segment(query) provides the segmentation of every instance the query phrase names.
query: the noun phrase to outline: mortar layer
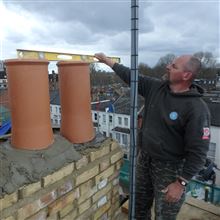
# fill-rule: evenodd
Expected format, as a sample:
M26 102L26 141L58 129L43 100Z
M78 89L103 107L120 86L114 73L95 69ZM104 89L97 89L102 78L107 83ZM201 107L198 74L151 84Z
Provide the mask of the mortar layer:
M46 149L42 150L32 150L34 151L26 150L16 149L12 147L9 141L2 143L0 147L0 198L4 196L4 194L11 194L19 188L24 185L32 183L39 181L43 177L53 173L63 167L69 163L77 161L82 157L83 151L91 147L99 147L101 142L105 139L100 135L96 135L96 138L92 141L86 144L81 144L75 145L71 143L60 135L55 133L54 138L54 143Z

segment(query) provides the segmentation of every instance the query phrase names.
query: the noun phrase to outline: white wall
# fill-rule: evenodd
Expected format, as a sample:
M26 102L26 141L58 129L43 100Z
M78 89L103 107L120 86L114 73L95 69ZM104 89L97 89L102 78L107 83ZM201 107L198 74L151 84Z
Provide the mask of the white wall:
M112 132L112 129L116 128L114 127L130 128L130 117L129 115L119 114L108 112L94 111L93 109L92 114L92 118L93 122L95 122L99 124L99 130L101 133L105 132L107 137L109 137ZM97 118L96 120L95 115L96 113ZM110 118L112 118L112 120L110 123ZM122 119L119 119L120 118Z
M123 132L112 131L115 127L128 128L129 130L130 126L130 115L120 114L119 114L108 112L92 111L92 118L93 122L95 122L99 124L99 126L97 130L103 134L106 134L107 137L111 137L110 136L117 141L121 146L124 152L124 153L128 154L129 150L130 142L130 134L122 133ZM112 117L112 122L110 122L110 117ZM127 142L127 144L124 143ZM95 116L96 113L96 118Z
M60 125L61 121L61 116L60 105L52 105L51 103L50 107L50 111L51 119L52 124L56 125Z
M217 144L216 145L216 148L215 161L214 161L220 169L220 127L212 126L211 127L211 138L210 142L213 143Z
M7 79L0 79L0 88L4 88L3 89L7 88Z

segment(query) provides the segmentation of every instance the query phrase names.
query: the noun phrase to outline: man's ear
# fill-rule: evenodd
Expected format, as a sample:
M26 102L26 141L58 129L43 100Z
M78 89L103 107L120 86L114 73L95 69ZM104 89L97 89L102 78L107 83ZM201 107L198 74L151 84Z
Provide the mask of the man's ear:
M193 75L192 73L188 71L189 72L184 72L183 75L183 80L186 81L191 80Z

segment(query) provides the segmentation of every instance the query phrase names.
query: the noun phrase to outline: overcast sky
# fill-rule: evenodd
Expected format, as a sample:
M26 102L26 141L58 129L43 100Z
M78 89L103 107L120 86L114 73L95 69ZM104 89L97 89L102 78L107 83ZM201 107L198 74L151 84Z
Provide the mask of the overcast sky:
M110 56L120 56L124 65L130 65L130 0L89 0L35 1L24 1L26 0L14 1L0 0L0 14L1 18L0 25L1 53L0 59L15 58L17 48L21 49L55 51L71 53L90 54L101 51ZM184 54L192 54L199 51L211 51L215 57L220 57L220 0L213 1L209 0L198 1L198 0L185 1L181 0L158 0L146 1L139 1L139 62L143 62L152 66L157 62L160 57L170 53L177 55Z

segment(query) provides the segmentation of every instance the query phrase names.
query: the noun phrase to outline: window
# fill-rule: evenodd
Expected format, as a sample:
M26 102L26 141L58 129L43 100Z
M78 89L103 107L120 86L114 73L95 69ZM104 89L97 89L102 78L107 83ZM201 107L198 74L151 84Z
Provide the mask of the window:
M120 133L116 133L116 139L120 144Z
M113 119L111 114L110 116L109 114L109 123L112 123L112 119Z
M128 118L124 118L124 125L127 126L128 126Z
M109 133L109 134L112 139L112 133Z
M97 113L94 113L94 120L97 120Z
M210 143L209 148L209 150L207 154L207 157L213 161L214 163L215 159L216 147L216 143Z
M61 115L61 107L59 107L59 112Z
M103 124L106 124L106 115L103 115Z
M127 145L128 143L128 139L126 134L122 134L122 144Z
M103 131L103 134L106 138L107 135L105 131Z
M121 125L122 125L122 118L120 117L118 117L118 124Z

